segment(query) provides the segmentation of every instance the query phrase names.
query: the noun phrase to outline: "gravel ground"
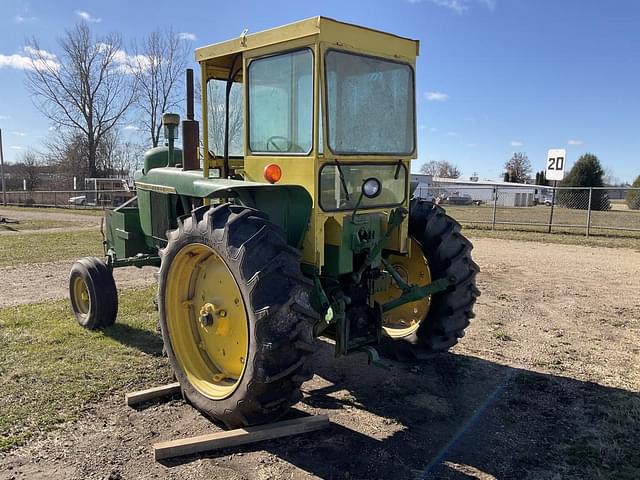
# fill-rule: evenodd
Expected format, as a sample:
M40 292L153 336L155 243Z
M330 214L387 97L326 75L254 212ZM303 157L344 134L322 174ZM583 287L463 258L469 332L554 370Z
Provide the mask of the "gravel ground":
M327 414L333 424L329 430L160 463L153 461L150 447L155 442L219 430L179 398L137 410L127 409L119 396L105 398L101 404L88 405L80 420L39 436L28 444L0 456L0 479L281 479L333 478L340 479L479 478L483 479L640 478L640 462L637 455L640 433L634 418L640 419L640 251L545 244L476 238L474 256L482 270L477 280L482 293L476 308L477 316L459 345L450 352L418 365L391 364L390 371L367 366L364 356L334 359L331 345L325 344L315 357L316 377L304 386L305 400L296 406L297 412ZM67 264L62 275L50 278L39 286L41 293L63 282L57 295L64 295ZM32 266L35 273L62 270L62 265Z
M9 306L27 304L68 297L68 282L69 274L73 261L58 262L37 264L30 264L0 268L0 278L2 278L2 287L0 291L0 308ZM147 286L155 282L154 274L158 269L154 267L145 267L141 269L133 267L114 268L114 278L119 289L127 289Z

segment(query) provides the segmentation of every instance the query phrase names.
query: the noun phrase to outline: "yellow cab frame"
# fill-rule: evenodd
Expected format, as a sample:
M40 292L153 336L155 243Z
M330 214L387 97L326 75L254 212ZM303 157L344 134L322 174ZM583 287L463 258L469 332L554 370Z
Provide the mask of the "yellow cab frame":
M415 64L419 49L418 41L321 17L312 18L253 34L243 34L238 38L196 49L196 58L200 66L202 101L203 142L204 146L203 173L206 179L225 168L224 159L209 152L209 114L208 81L212 79L228 80L232 68L238 71L233 81L242 83L243 96L244 158L228 158L228 167L240 179L256 182L266 182L264 175L266 166L277 164L282 174L277 184L303 186L313 200L308 230L302 243L303 263L320 273L325 265L326 245L340 248L345 239L342 232L345 219L353 214L352 210L336 211L323 211L319 201L319 172L323 165L337 161L344 165L356 164L365 162L375 170L375 164L401 163L406 177L404 199L400 205L408 209L410 161L417 156L415 120ZM325 55L331 49L403 63L410 66L413 74L413 150L407 154L345 154L333 153L328 143L328 136L320 132L328 132L327 115L325 88ZM251 63L257 59L299 49L309 49L313 55L313 104L312 145L308 153L294 155L276 152L268 153L252 153L248 140L249 130L249 88L246 81ZM402 254L408 251L407 222L402 222L388 240L385 248ZM390 208L362 208L362 212L383 214L383 232L390 213Z

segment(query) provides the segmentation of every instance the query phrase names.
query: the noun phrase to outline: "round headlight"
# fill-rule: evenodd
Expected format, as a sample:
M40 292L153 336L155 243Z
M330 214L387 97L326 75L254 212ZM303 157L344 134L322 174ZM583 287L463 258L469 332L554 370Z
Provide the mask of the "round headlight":
M374 198L378 196L381 192L382 188L382 183L376 178L372 177L367 179L363 182L362 191L364 195L368 198Z

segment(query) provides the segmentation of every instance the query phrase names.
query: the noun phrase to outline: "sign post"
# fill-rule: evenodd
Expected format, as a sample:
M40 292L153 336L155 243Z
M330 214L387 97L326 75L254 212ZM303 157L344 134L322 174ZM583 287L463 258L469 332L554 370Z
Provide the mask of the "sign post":
M556 201L556 196L557 182L563 180L564 176L564 170L566 162L566 149L550 149L548 152L546 167L546 180L553 180L553 186L551 206L548 230L548 233L551 233L554 209Z

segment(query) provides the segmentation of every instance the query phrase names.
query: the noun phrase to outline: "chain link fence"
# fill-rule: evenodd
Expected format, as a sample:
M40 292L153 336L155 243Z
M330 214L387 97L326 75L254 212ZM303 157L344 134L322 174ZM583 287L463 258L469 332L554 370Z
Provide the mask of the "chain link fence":
M55 207L81 209L99 209L110 208L119 206L130 199L135 195L135 191L123 190L66 190L64 191L48 190L46 191L7 191L3 198L0 194L0 206L2 206L6 198L6 205L15 206L46 207Z
M544 187L532 185L497 186L448 184L442 185L417 186L415 196L433 201L445 207L448 214L467 226L496 230L501 229L564 233L577 233L587 235L599 234L640 237L640 189L617 187L594 188L574 187ZM135 195L135 191L119 190L74 190L58 191L6 191L6 204L16 206L57 207L81 209L86 208L100 209L116 207L127 201Z
M532 185L519 185L509 186L459 185L453 184L420 186L415 191L415 196L433 201L443 206L451 216L459 222L468 226L496 230L502 229L532 231L551 233L579 233L587 236L596 234L640 237L640 189L617 187L590 188L586 187L547 187Z

